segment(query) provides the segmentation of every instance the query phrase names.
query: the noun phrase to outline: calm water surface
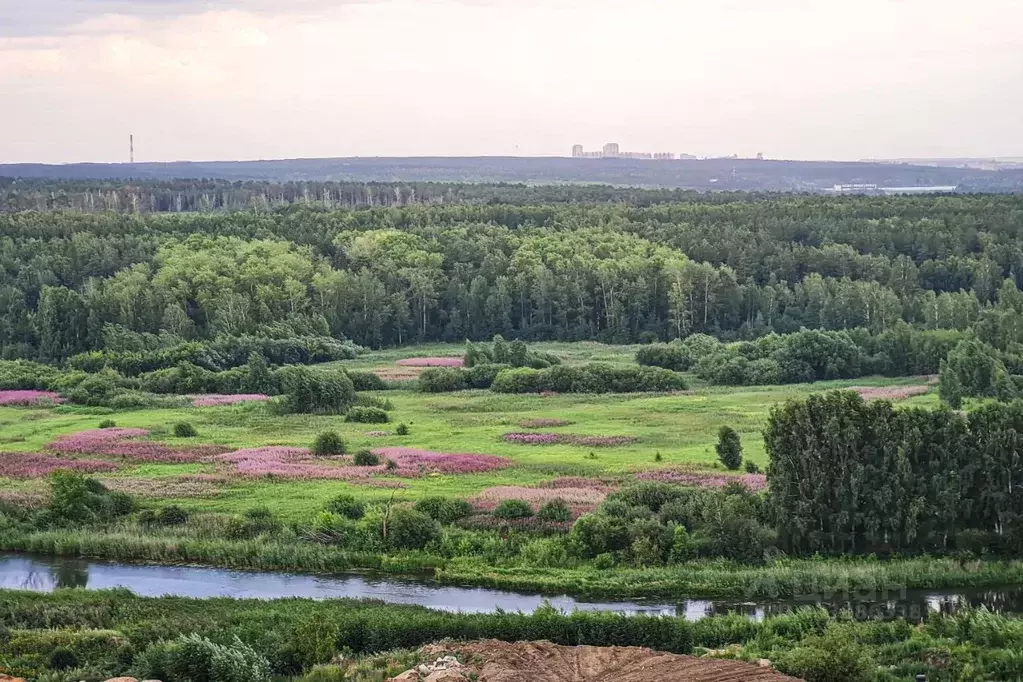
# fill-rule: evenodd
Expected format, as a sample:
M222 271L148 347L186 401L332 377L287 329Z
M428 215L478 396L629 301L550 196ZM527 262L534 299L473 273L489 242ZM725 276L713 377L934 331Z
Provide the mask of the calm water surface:
M918 620L937 612L952 612L964 606L983 606L1002 612L1023 613L1023 587L988 590L933 591L905 590L886 594L826 595L806 599L744 602L728 600L590 601L563 595L553 596L484 588L443 585L429 580L377 574L310 575L289 573L240 571L205 567L138 565L73 558L0 552L0 588L49 592L56 588L83 588L92 590L126 588L141 596L225 597L269 599L290 597L320 599L346 598L375 599L394 604L412 604L445 611L492 612L497 610L531 612L546 601L560 610L610 611L637 614L676 615L693 620L712 615L738 613L757 620L801 606L819 604L834 610L849 608L860 618L903 617Z

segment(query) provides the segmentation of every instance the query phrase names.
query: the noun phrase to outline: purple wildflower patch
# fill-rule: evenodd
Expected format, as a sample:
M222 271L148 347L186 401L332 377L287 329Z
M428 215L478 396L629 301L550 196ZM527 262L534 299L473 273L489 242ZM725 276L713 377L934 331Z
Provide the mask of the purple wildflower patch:
M0 406L27 406L53 404L58 404L65 401L59 394L50 391L28 390L5 390L0 392Z
M49 449L66 454L96 454L121 457L139 462L170 463L196 462L205 457L225 452L226 448L215 445L191 445L186 448L172 447L158 442L139 440L149 434L148 430L137 428L109 428L90 430L62 436L58 438L49 445Z
M389 459L398 466L388 474L403 477L414 477L427 473L461 474L478 473L504 468L512 463L506 458L484 454L456 453L446 453L403 447L385 447L372 451L379 456Z
M109 472L117 469L117 465L111 462L99 460L73 459L66 459L43 453L2 452L0 456L0 477L15 478L36 478L46 476L57 470L69 470L85 473Z

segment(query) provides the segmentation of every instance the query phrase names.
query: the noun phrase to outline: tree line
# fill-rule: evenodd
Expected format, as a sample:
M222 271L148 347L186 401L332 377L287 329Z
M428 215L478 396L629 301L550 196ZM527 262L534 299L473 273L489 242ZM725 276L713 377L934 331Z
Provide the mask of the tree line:
M838 198L738 195L684 198L657 203L557 201L540 193L548 203L425 205L326 210L300 205L275 210L174 214L81 213L64 211L0 213L0 345L4 356L51 360L105 347L105 328L112 324L140 334L169 334L186 341L278 332L349 339L369 347L393 346L414 341L486 339L500 333L508 338L648 342L705 333L727 341L809 329L887 331L904 323L921 329L974 329L981 339L998 347L1023 340L1023 244L1023 199L1017 196L957 196L937 198Z

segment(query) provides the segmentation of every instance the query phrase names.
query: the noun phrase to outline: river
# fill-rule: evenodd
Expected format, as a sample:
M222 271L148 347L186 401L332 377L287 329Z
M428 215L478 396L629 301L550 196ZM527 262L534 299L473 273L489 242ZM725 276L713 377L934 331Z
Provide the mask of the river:
M377 599L391 604L412 604L445 611L492 612L497 610L531 612L546 602L561 610L611 611L632 614L671 615L693 620L713 615L737 613L757 620L801 606L820 604L833 610L851 609L858 618L905 617L915 621L937 612L952 612L964 606L984 606L997 611L1023 614L1023 587L986 590L931 591L905 590L883 595L832 596L800 600L754 600L750 601L694 599L645 601L589 600L563 595L544 595L486 588L444 585L427 579L381 574L310 575L290 573L241 571L207 567L139 565L74 558L0 552L0 588L49 592L57 588L81 588L93 590L126 588L139 595L153 597L166 595L199 598L225 597L267 599L284 598L334 599L339 598Z

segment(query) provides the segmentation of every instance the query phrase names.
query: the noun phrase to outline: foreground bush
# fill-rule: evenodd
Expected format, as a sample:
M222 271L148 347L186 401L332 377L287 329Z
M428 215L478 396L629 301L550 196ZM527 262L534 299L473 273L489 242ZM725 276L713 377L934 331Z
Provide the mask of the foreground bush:
M166 682L270 682L272 674L269 661L236 638L231 645L216 644L197 634L183 636L171 642L156 644L142 653L135 667L135 675L150 679L157 678Z

